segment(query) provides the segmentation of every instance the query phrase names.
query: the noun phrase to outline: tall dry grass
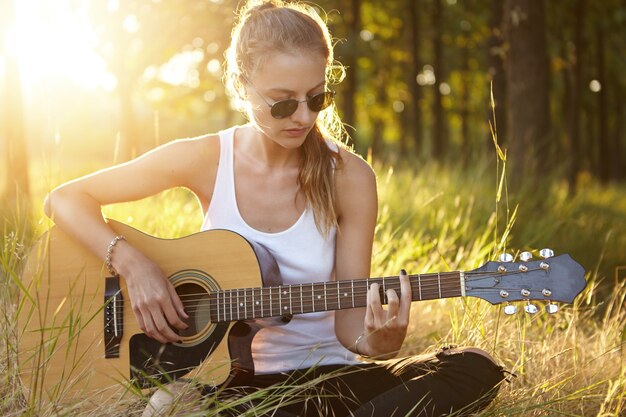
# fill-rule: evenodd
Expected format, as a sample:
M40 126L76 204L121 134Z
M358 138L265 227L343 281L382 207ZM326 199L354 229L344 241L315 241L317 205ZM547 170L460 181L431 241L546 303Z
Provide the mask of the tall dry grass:
M405 344L404 353L419 353L450 344L477 346L488 351L514 375L503 387L495 403L479 416L624 416L626 404L626 319L624 282L613 282L612 265L626 264L626 194L621 186L602 187L585 179L576 195L565 193L563 184L546 178L512 197L507 197L500 164L496 173L492 163L479 163L467 171L452 170L430 163L418 168L382 165L375 167L379 175L380 217L376 232L372 271L374 276L397 274L400 268L406 268L410 273L474 269L504 250L514 253L549 246L558 253L568 252L587 268L588 286L572 305L563 305L556 316L541 312L532 316L522 313L506 317L500 307L472 298L443 300L414 303L410 331ZM8 416L27 415L138 416L146 398L126 397L121 403L124 407L113 413L109 403L95 410L82 410L80 403L69 409L37 409L25 401L17 375L15 327L20 270L33 236L48 226L36 204L32 212L3 218L3 242L0 252L0 313L3 317L0 332L0 414ZM199 207L191 195L183 190L174 190L143 201L106 207L106 215L158 236L172 238L198 231L201 221ZM45 192L55 181L44 174L32 201L41 201ZM296 397L302 387L285 387L281 398ZM270 410L274 405L265 392L256 394ZM218 408L228 408L230 404L213 404Z

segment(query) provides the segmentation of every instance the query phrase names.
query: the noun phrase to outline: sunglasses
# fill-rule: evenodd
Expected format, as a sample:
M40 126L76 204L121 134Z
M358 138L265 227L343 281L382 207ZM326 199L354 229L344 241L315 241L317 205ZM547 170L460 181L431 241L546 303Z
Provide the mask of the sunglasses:
M280 119L288 117L294 114L301 103L306 103L309 109L314 112L319 112L325 109L331 105L334 99L335 93L334 91L327 91L320 93L301 101L294 99L281 100L274 103L269 103L263 95L259 93L257 89L248 81L248 83L252 88L270 108L271 116L277 119Z

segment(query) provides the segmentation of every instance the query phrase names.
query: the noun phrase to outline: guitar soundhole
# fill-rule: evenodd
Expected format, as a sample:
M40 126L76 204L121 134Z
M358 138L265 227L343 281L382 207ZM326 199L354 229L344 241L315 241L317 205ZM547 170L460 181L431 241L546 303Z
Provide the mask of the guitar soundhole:
M181 337L182 343L176 343L174 344L187 347L201 343L209 337L216 328L216 324L211 322L210 309L210 296L211 292L219 289L217 282L209 275L202 271L196 270L181 270L169 277L177 292L184 306L185 311L189 317L186 322L189 327L182 331L174 329Z
M198 285L193 283L185 283L175 288L183 303L185 311L190 318L185 321L189 328L177 331L178 334L184 338L193 338L204 330L210 322L209 299L209 294L205 289Z

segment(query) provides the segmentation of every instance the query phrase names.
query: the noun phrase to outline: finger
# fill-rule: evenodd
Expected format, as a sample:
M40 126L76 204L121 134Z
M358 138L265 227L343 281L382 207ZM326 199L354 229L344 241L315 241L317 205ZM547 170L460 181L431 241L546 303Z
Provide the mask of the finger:
M175 308L173 303L169 300L168 300L162 304L161 303L161 308L167 322L170 325L178 329L183 330L189 326L183 321L182 321Z
M368 294L368 307L371 309L374 325L377 329L383 326L386 319L384 309L383 311L380 295L380 288L379 284L375 283L370 286Z
M168 285L169 294L170 298L165 299L161 304L161 308L166 317L168 323L177 328L181 330L188 328L188 326L181 318L179 313L180 311L176 304L180 304L180 309L182 309L182 303L180 299L171 285Z
M163 343L180 341L180 336L175 333L171 328L165 316L161 312L157 311L158 312L153 312L152 317L157 332L161 339L157 338L157 340L165 339Z
M167 287L175 309L179 317L183 319L188 319L189 317L185 310L184 305L171 282L168 281Z
M143 315L144 319L145 327L145 334L154 339L162 343L166 343L169 341L163 337L158 331L153 319L152 315L148 312Z
M146 327L141 311L137 310L135 311L134 311L139 327L145 334L146 332Z
M410 278L404 269L402 269L399 276L400 285L401 297L398 315L408 322L408 318L409 318L412 299L412 292L411 287Z
M386 323L389 324L389 322L397 317L400 304L400 300L395 290L389 289L386 294L387 294L388 303L387 314L387 318Z

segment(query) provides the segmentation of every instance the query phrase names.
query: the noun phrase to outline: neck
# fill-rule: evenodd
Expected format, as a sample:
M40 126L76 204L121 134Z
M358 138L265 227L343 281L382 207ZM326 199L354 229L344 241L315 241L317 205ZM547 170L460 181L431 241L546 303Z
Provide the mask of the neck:
M254 125L252 125L242 137L241 145L240 149L252 160L256 163L268 169L295 168L300 168L300 148L289 149L280 145L270 138L264 132Z
M222 322L253 319L257 318L364 307L367 302L367 292L371 284L375 283L379 284L382 304L387 304L386 290L393 289L401 297L401 290L398 276L356 280L348 280L269 287L225 290L212 293L210 297L211 322ZM457 271L446 273L409 275L413 301L428 300L464 296L464 275Z

